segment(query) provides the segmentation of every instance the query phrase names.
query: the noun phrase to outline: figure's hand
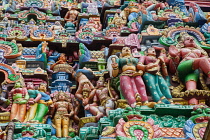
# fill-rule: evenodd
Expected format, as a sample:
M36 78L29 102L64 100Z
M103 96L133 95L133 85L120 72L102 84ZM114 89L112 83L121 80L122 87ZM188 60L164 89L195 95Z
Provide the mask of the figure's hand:
M147 65L146 70L148 71L150 69L158 66L159 65L155 63L151 63Z
M118 68L118 63L112 63L111 66L112 64L112 68Z
M31 100L27 102L31 105L35 104L35 101L33 100Z
M159 56L158 58L160 61L160 62L164 63L165 61L164 62L164 57L163 56Z
M113 101L116 101L116 99L114 98L110 99Z
M88 104L89 100L90 99L86 98L84 99L83 100L83 104L84 106Z
M62 64L63 62L63 60L60 60L55 63L59 64Z
M27 102L27 100L25 99L21 99L23 100L19 101L19 104L26 104Z
M137 67L138 71L139 70L145 71L145 65L141 64L143 63L138 63L136 67Z
M48 103L46 102L43 102L41 103L45 105L48 106Z
M179 51L176 47L172 45L172 46L169 47L169 53L171 57L175 57L179 55Z
M141 75L139 76L142 76L144 72L141 70L140 70L137 72Z
M70 117L74 114L64 114L65 117Z
M85 106L84 109L86 110L90 110L90 105L89 104Z

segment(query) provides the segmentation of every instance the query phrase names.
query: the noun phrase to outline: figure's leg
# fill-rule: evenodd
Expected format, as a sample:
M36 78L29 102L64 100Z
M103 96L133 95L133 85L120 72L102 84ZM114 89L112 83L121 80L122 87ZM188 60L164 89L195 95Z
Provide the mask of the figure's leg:
M19 104L13 103L11 110L10 118L10 122L11 121L16 118L17 115L19 110Z
M47 113L49 109L47 108L49 107L43 104L39 103L37 109L35 118L32 120L35 120L41 122L42 122L44 117Z
M156 87L158 86L155 84L159 84L155 81L155 76L149 73L145 73L143 76L143 78L145 82L145 84L154 101L157 102L161 102L161 100Z
M162 96L159 97L166 97L171 104L173 102L169 87L168 86L165 80L162 76L157 76L159 75L156 76L158 81L158 86L162 95ZM164 103L169 103L167 101Z
M30 105L30 108L27 112L26 118L25 121L26 122L33 119L35 116L38 104L39 103L34 103L36 104Z
M22 104L20 105L19 106L19 119L22 123L24 121L26 113L26 104Z
M98 120L105 115L101 112L99 110L96 106L93 106L89 105L89 108L85 109L88 110L95 116L96 116L97 120Z
M148 101L148 98L146 92L146 88L143 80L141 76L138 76L134 77L135 84L133 85L135 85L137 89L139 94L140 94L142 102L144 102Z
M196 69L193 73L187 74L185 78L186 88L188 90L197 89L197 82L199 78L199 71L197 70Z
M165 80L169 88L171 86L170 79L170 77L169 76L165 76Z
M120 85L123 95L127 101L129 105L131 105L135 103L136 102L135 95L134 91L133 91L131 79L129 76L125 76L123 75L121 76L120 77Z
M69 129L69 118L68 117L64 117L62 120L62 132L63 136L61 137L68 137Z
M108 115L109 110L113 110L114 108L114 102L110 99L108 100L107 101L105 105L106 113L107 117Z
M56 136L58 137L62 137L61 123L61 118L62 117L58 116L53 117L55 118L54 121L55 121L56 131Z
M199 69L200 68L208 77L209 79L210 77L210 63L208 59L209 58L198 58L200 59L195 59L193 63L193 69L196 70L194 69Z

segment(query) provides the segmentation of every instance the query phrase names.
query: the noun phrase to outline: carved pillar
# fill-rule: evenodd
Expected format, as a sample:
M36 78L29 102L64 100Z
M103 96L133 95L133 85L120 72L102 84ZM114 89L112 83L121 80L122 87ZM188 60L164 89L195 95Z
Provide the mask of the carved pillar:
M9 122L8 124L8 128L7 139L5 140L12 140L15 138L13 137L14 133L15 123L13 122Z
M210 121L209 119L208 124L206 128L206 130L204 134L203 140L210 140Z

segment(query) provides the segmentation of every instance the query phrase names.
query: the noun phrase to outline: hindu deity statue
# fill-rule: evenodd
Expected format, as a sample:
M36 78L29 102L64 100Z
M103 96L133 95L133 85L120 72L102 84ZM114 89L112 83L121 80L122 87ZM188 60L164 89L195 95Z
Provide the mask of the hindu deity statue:
M27 109L27 104L29 97L27 90L23 85L21 81L17 81L14 86L14 87L9 93L9 98L11 102L10 106L9 107L11 106L11 111L10 120L17 120L21 122L23 122L24 121Z
M120 76L120 86L122 93L122 94L130 105L133 107L134 107L136 103L135 94L138 93L140 94L142 102L144 103L148 103L148 97L147 99L146 89L145 85L141 76L144 73L140 69L138 61L140 61L138 59L133 57L131 51L132 50L128 47L123 47L122 52L119 58L117 56L113 56L109 57L108 62L108 66L107 66L110 72L110 76L115 77L117 77L121 68L122 72Z
M119 13L116 13L113 19L109 24L110 26L110 24L114 24L119 28L121 28L125 26L127 22L127 18L122 17L119 15L117 14Z
M76 22L76 19L79 13L75 8L73 5L72 7L70 7L68 12L66 14L64 18L64 19L67 23L70 22L74 24L76 24L77 20Z
M88 27L86 28L91 28L94 33L99 32L97 31L101 31L102 27L102 25L100 21L100 18L98 17L90 17L88 21L85 26L82 27L84 28Z
M42 123L45 115L47 114L49 110L48 106L49 106L53 103L51 99L50 95L49 95L45 92L47 92L47 84L43 83L42 82L39 86L38 90L42 97L40 98L37 108L36 113L34 119L31 120L31 122L35 122Z
M168 76L167 67L164 58L165 57L160 55L157 59L155 48L151 47L153 48L149 48L146 56L141 56L140 61L140 66L142 63L142 69L145 73L143 76L143 78L145 82L145 84L152 97L155 102L159 103L163 102L164 103L171 103L173 102L169 87L163 76ZM160 50L163 51L165 51L165 49ZM143 65L144 64L146 65Z
M210 76L210 63L208 55L206 51L205 51L199 46L196 43L193 36L191 36L185 32L182 32L180 35L180 41L178 45L176 46L170 46L169 51L170 58L173 60L179 60L179 63L176 62L171 64L170 67L178 66L177 67L177 68L179 79L181 82L185 83L186 89L188 91L197 89L197 83L199 76L199 69L207 75L207 83L209 82ZM196 104L198 103L192 101L197 101L193 98L189 100L189 104Z
M4 17L2 21L0 21L0 27L3 28L8 26L9 25L9 21L7 17Z
M48 44L45 40L44 42L40 43L37 48L36 53L36 59L37 61L41 61L44 62L44 66L47 67L47 55L49 48L48 49Z
M54 99L55 99L53 104L51 106L51 114L54 119L54 123L56 127L56 136L59 137L68 137L70 121L70 116L71 118L74 114L74 110L70 100L70 96L65 93L66 92L60 91L59 93L55 95Z
M90 80L91 79L94 77L93 73L91 69L87 69L85 66L83 69L78 69L75 74L75 78L79 85L78 86L77 90L75 94L75 97L82 101L83 103L83 105L87 105L89 102L89 96L90 90L91 92L94 88L94 87ZM86 98L84 98L84 96L88 97ZM84 94L88 94L86 95Z
M67 59L64 53L61 53L59 57L57 62L51 65L50 69L54 71L54 73L61 72L73 73L72 72L73 69L72 66L67 63Z
M42 96L39 92L38 90L35 90L33 82L28 82L27 85L27 90L29 95L29 99L28 104L30 105L30 109L28 110L26 115L25 122L26 122L33 119L35 116L39 100L40 100Z
M64 27L63 27L59 21L56 21L54 25L51 26L51 31L52 29L55 33L55 35L59 35L60 32L65 31Z
M207 40L205 40L207 44L210 44L210 23L205 23L201 28L200 30L204 35L206 39Z
M90 97L86 97L83 95L84 99L85 98L89 98L90 101L92 97L93 99L93 103L91 104L87 104L85 107L86 110L90 110L90 111L94 116L95 114L97 119L98 119L104 115L108 115L109 110L113 110L115 105L115 103L114 103L119 97L115 91L107 86L104 80L104 77L100 77L98 81L97 82L96 86L91 92L89 96ZM109 97L109 89L110 91L110 96L112 97Z

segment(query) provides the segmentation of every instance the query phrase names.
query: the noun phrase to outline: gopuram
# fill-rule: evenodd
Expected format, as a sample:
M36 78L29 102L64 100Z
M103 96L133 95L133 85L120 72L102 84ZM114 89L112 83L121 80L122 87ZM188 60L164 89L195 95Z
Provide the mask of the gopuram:
M210 101L210 0L197 1L193 0L165 0L161 1L155 0L0 0L0 140L210 140Z

